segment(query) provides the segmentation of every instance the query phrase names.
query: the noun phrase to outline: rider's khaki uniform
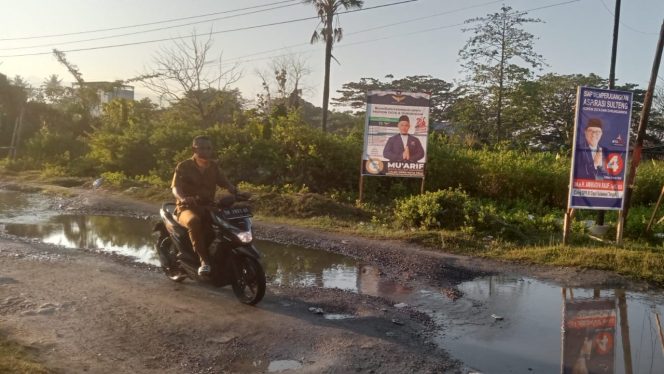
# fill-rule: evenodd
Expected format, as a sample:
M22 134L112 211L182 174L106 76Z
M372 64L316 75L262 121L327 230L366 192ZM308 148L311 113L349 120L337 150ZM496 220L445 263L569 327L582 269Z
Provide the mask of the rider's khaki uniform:
M183 161L177 165L173 178L171 188L176 186L182 197L198 197L201 202L213 203L217 185L231 191L235 190L234 186L230 183L220 169L218 163L214 161L210 161L208 167L202 170L196 165L195 156L190 159ZM188 229L194 251L207 263L207 249L205 245L205 216L203 211L194 207L188 207L181 201L177 201L177 211L178 222Z

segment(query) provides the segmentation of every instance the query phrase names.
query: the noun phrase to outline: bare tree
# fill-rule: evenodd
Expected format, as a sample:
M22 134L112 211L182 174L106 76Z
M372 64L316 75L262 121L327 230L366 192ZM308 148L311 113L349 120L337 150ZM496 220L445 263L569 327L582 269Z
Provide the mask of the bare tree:
M287 102L289 107L295 107L299 104L299 100L302 96L303 92L307 92L311 90L310 86L306 85L304 81L305 77L311 74L311 70L306 59L302 55L289 54L280 56L272 60L267 69L259 70L255 72L261 80L264 92L261 98L269 107L275 101Z
M222 52L216 59L208 59L214 43L210 33L204 41L200 40L195 30L187 41L175 40L172 45L162 48L155 54L150 72L144 75L142 81L147 88L158 95L159 99L172 104L178 103L189 107L199 114L204 126L209 125L216 106L216 92L229 90L230 86L241 78L242 74L237 63L225 68L222 62Z

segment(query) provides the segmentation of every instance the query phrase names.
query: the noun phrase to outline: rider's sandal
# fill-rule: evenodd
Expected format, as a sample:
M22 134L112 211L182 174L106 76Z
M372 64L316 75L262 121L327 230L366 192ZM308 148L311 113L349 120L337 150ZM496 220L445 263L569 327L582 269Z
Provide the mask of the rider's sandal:
M209 265L201 265L198 270L198 274L199 276L208 275L211 271L211 269Z

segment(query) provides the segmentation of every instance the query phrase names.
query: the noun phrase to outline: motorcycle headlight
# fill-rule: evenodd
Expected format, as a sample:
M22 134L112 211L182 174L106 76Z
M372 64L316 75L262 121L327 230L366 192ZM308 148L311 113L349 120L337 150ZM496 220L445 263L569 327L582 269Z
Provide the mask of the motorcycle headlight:
M244 243L250 243L253 239L252 233L249 231L245 231L247 232L242 232L236 233L236 235L241 242Z

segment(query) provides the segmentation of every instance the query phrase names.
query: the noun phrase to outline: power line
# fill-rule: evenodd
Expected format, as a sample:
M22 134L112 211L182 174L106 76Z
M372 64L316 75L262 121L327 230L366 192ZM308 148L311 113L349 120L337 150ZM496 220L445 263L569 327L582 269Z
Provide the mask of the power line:
M411 32L377 38L349 43L346 43L335 47L336 49L379 41L400 37L413 35L428 32L456 27L466 25L462 21L461 23L439 26ZM232 61L237 61L236 63L252 62L267 59L285 56L289 55L290 53L269 56L247 60L242 60L243 58L279 50L285 50L286 48L306 45L310 45L308 44L299 44L281 48L274 49L266 51L254 53L227 60L223 63L228 63ZM528 12L538 10L565 5L581 1L579 0L570 0L572 1L567 1L524 10L524 12ZM393 24L366 29L371 30L387 27ZM399 22L401 23L406 23L416 19L409 19ZM352 33L348 33L345 35L357 34L361 32L354 32ZM313 53L314 51L310 52L299 52L302 53ZM366 30L362 30L363 33ZM484 4L488 5L489 3Z
M620 24L626 28L630 30L641 34L648 35L656 35L659 33L653 32L645 32L632 27L628 25L622 21L619 21ZM602 4L606 11L610 14L615 17L615 14L610 9L604 1L605 0L599 0Z
M254 6L205 14L186 17L176 18L165 20L146 23L115 27L67 33L34 36L10 38L0 38L0 41L8 41L23 40L55 37L76 35L109 31L153 25L178 21L189 19L193 19L215 15L231 13L246 10L260 8L268 6L297 1L300 0L285 0L283 1L273 2L261 5Z
M397 23L393 23L386 25L379 26L344 34L347 35L353 35L370 31L391 27L401 26L403 24L430 18L433 18L441 15L445 15L454 13L475 8L481 7L495 3L504 2L504 0L498 0L471 6L465 7L443 12L437 13L431 15L415 18L405 20L401 20ZM573 0L576 1L581 1L579 0Z
M184 24L168 26L146 30L139 31L128 33L111 35L107 36L72 41L56 43L50 43L38 45L16 47L4 48L0 48L0 50L7 50L28 49L42 47L49 47L55 45L63 45L108 39L119 37L137 35L145 33L177 28L226 19L244 16L278 9L299 5L301 3L296 3L292 4L282 5L264 9L221 17L200 21L192 22Z
M450 14L470 9L484 6L505 1L503 0L498 0L496 1L491 1L486 3L460 8L448 11L442 12L427 16L401 20L397 23L392 23L361 30L343 34L346 36L354 35L370 31L386 28L400 26L404 24L429 18L437 17L437 16ZM290 48L305 46L311 45L309 43L300 43L283 47L280 47L253 53L230 59L231 61L240 60L244 58L282 50L286 50ZM289 55L287 54L273 56L278 57ZM262 60L260 59L253 59L249 61ZM572 0L576 2L581 0Z
M113 48L153 43L158 42L169 41L187 38L192 36L182 36L180 37L175 37L150 40L138 42L131 42L119 44L93 47L64 50L60 52L74 52L94 50ZM260 28L298 22L315 19L319 19L319 16L314 16L312 17L307 17L258 25L257 25L219 31L209 33L209 35L214 35L232 32L241 31ZM404 0L397 2L391 3L365 8L345 11L335 13L338 15L352 13L386 7L408 3L414 2L419 0ZM0 58L23 57L52 54L50 50L49 52L40 52L0 56Z

